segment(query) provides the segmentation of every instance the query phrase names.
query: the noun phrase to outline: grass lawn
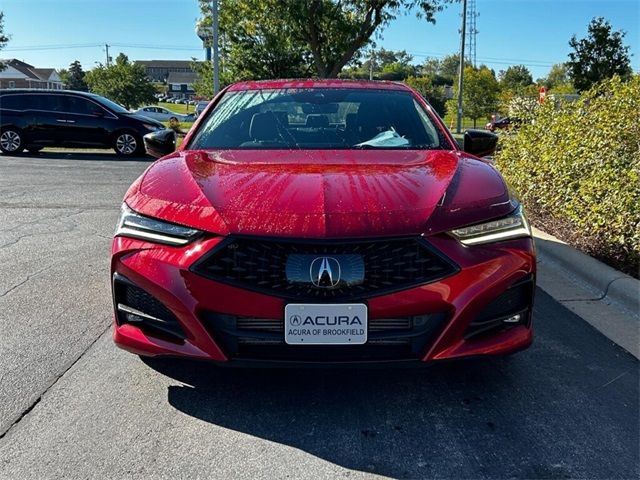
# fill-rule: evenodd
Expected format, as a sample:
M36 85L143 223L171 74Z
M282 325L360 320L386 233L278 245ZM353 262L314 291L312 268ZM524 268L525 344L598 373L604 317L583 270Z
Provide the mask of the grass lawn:
M179 122L180 130L184 131L185 133L190 129L193 124L193 122ZM165 127L169 128L169 123L168 121L166 122L161 122Z
M456 130L457 124L457 120L455 115L446 115L443 120L446 126L453 132ZM473 120L467 117L463 117L462 125L462 129L473 129L474 127ZM476 129L484 129L484 127L490 120L482 118L476 120Z
M176 113L182 114L186 114L193 113L195 109L195 105L181 104L176 104L160 102L156 105L165 108Z

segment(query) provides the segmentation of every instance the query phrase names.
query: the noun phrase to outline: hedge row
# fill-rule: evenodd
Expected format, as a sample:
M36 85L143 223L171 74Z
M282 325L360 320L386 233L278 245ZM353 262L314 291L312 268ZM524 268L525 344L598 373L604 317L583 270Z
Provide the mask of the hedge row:
M619 269L638 277L640 269L640 75L635 75L629 82L623 82L617 78L604 82L583 96L579 101L568 103L548 99L517 132L502 136L497 161L498 167L519 194L528 211L533 224Z

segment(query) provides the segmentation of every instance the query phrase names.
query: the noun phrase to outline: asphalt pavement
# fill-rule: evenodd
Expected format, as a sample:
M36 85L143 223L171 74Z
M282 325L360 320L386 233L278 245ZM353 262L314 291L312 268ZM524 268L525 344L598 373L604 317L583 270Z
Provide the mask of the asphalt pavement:
M440 364L421 369L249 370L215 368L209 364L171 360L144 360L115 348L110 339L111 306L108 271L110 239L124 192L151 160L123 161L108 153L46 153L33 157L0 157L0 478L374 478L639 478L639 361L539 289L535 307L536 340L531 349L511 357Z

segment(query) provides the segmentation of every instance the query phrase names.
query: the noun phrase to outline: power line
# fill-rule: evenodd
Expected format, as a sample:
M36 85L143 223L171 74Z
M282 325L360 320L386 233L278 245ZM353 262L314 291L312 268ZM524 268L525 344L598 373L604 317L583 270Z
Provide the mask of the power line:
M502 58L494 57L478 57L477 60L488 63L511 65L516 64L528 64L532 66L538 66L542 67L547 66L551 66L557 63L562 63L558 61L554 62L535 60ZM406 52L415 57L428 58L443 58L452 54L450 53L432 53L422 52L408 51Z
M14 52L33 51L80 48L102 48L106 45L96 43L94 44L67 44L45 45L21 46L16 46L9 48L3 49L3 52L16 51ZM121 43L110 43L109 47L132 48L166 50L177 50L200 51L199 47L180 46L170 45L131 44Z
M56 49L79 48L98 48L104 46L101 44L67 44L65 45L50 45L28 46L24 46L14 47L3 49L3 52L14 51L29 51L52 50Z
M177 50L200 51L201 47L178 46L172 45L159 45L137 44L114 43L110 45L125 48L135 48L146 49L169 50Z

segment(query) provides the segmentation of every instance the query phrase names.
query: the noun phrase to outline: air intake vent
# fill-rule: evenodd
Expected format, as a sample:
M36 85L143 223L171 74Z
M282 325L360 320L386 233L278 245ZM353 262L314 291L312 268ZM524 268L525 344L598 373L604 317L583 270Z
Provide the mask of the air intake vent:
M149 335L166 339L172 341L182 341L185 337L184 331L174 314L165 306L150 294L121 275L115 274L113 280L113 291L118 325L127 324L135 325Z
M248 318L207 312L202 315L203 323L217 343L229 358L251 360L285 360L307 362L409 360L421 358L443 328L448 317L444 312L394 319L369 319L368 342L363 345L317 346L306 346L289 345L284 342L284 320Z
M528 324L530 317L530 312L533 295L533 290L534 284L532 275L510 287L502 294L487 305L477 316L469 326L465 334L465 338L467 339L484 334L494 333L499 330L517 325Z

